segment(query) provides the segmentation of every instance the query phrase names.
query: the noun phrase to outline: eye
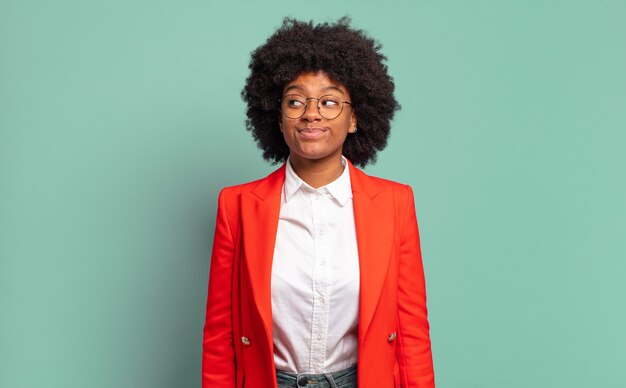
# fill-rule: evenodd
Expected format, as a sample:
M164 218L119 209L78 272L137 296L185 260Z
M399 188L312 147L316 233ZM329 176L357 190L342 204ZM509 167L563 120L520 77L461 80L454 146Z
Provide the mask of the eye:
M294 99L288 99L287 102L288 107L295 108L303 107L305 104L304 100Z
M341 101L338 97L334 96L325 96L320 99L320 104L321 106L330 108L339 106L341 102Z
M285 95L282 99L282 105L283 109L300 109L306 106L306 100L303 96L295 94L288 94L290 95Z

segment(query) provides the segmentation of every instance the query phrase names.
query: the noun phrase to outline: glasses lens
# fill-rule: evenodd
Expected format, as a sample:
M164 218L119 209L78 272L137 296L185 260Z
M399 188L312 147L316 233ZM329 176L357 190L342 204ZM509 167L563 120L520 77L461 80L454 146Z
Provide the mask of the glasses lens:
M317 105L319 114L326 119L330 120L336 118L342 113L343 107L343 102L339 97L332 95L324 95L318 99L314 98L306 98L297 94L290 94L284 96L281 100L281 110L282 114L289 118L296 119L302 117L306 112L308 100L317 100Z
M306 101L304 97L299 95L291 94L283 97L281 101L281 111L286 117L291 118L297 118L301 117L304 113L306 109Z
M341 114L343 107L342 100L338 97L333 95L326 95L319 98L319 109L320 113L324 118L329 119L333 119L337 117Z

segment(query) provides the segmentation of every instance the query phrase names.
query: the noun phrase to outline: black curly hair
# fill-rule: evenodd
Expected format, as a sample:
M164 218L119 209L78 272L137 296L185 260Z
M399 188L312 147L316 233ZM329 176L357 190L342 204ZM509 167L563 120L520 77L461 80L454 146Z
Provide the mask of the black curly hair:
M313 24L285 17L281 27L252 53L249 66L250 72L241 95L247 106L246 130L251 131L266 160L276 163L286 160L290 152L278 125L280 117L279 102L285 85L304 72L323 71L331 78L343 84L350 93L352 105L358 121L358 132L348 135L343 146L343 154L355 165L363 166L375 162L377 152L385 148L390 130L390 121L400 107L394 96L394 82L387 72L386 57L380 53L381 45L362 31L350 28L350 18L344 17L333 23Z

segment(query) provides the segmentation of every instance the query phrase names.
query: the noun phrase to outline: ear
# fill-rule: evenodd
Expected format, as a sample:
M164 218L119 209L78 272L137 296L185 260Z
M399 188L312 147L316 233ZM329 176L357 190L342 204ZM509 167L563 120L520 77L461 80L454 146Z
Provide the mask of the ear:
M357 118L355 113L353 112L352 111L350 125L348 131L350 133L354 133L356 132L357 124Z

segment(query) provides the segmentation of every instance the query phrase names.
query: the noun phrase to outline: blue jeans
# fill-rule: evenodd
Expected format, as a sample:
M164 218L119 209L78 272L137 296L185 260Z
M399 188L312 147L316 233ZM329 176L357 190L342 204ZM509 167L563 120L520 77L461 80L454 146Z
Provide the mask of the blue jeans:
M357 367L355 366L349 368L334 372L319 374L295 374L277 371L276 375L279 388L298 388L302 387L313 388L357 388Z

